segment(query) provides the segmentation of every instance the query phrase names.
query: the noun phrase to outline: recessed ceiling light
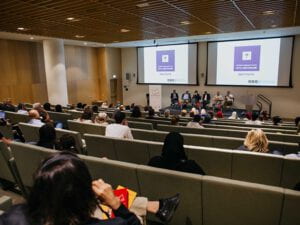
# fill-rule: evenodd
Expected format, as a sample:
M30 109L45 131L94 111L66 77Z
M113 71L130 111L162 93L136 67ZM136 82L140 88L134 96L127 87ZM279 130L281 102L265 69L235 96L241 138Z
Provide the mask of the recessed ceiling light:
M271 15L275 14L275 11L273 10L269 10L265 11L261 14L266 15Z
M130 32L130 30L128 29L121 29L120 32L125 33Z
M75 38L84 38L86 36L82 35L75 35Z
M210 31L206 32L204 33L206 34L211 34L213 32L208 32Z
M86 45L89 43L85 42L82 44Z
M183 25L188 25L192 23L189 21L181 21L180 24Z
M17 30L22 31L28 31L30 29L22 27L18 27Z
M145 2L146 3L142 3L135 5L140 8L146 7L150 5L149 3Z
M65 19L71 21L75 19L74 17L69 17Z
M69 17L65 19L70 22L75 22L80 21L80 19L72 17Z
M34 40L34 37L30 37L30 40Z
M276 28L277 26L278 25L274 24L270 26L273 28Z

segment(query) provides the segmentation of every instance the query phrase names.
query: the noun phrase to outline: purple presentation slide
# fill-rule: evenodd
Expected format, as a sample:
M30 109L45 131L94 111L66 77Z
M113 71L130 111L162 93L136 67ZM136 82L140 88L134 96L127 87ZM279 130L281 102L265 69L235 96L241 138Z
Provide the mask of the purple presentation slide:
M234 71L259 71L260 69L260 55L261 47L260 45L257 45L253 46L243 46L235 47L234 52Z
M159 72L167 72L165 71L171 72L175 71L175 50L162 50L156 52L156 70Z

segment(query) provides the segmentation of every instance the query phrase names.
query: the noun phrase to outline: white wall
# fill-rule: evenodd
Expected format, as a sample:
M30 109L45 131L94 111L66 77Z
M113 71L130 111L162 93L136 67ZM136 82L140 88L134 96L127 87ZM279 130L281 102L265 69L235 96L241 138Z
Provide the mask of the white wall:
M272 115L278 115L285 118L293 118L300 115L300 40L300 36L296 36L294 44L293 64L292 71L293 88L271 88L249 87L221 87L205 86L206 72L207 48L207 43L203 42L199 43L198 50L199 69L198 72L200 86L181 86L167 85L163 86L162 91L163 98L162 103L163 107L170 105L170 94L173 89L176 89L180 94L187 90L194 93L194 90L198 90L202 94L206 90L213 96L219 90L224 96L229 89L234 94L236 99L235 103L237 107L241 108L245 107L242 102L242 96L253 94L253 95L262 94L269 98L273 103L273 108ZM125 76L126 72L137 74L137 54L136 48L124 48L122 51L122 67L123 85L128 85L128 91L123 90L123 94L124 104L128 104L132 103L144 105L146 104L146 100L145 95L148 91L148 85L137 85L136 83L137 75L129 82L126 81ZM204 73L204 76L200 75Z

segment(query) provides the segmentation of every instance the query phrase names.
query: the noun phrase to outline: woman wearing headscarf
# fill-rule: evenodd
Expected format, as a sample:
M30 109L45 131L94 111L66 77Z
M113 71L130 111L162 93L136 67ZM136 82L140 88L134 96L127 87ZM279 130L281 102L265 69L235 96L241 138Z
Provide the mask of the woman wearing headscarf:
M182 135L176 132L171 132L166 136L163 147L161 156L156 156L150 159L148 165L155 167L185 172L198 174L205 175L205 173L199 165L193 160L189 160L186 155L185 153L184 146L184 141Z

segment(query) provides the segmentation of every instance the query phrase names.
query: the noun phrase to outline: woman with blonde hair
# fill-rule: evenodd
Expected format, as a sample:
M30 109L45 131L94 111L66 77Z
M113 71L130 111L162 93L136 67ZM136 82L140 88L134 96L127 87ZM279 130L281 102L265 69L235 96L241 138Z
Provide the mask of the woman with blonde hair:
M249 131L245 139L244 144L244 145L239 147L238 150L245 150L255 152L260 152L265 153L269 152L268 145L268 140L264 132L260 129L254 129L250 131Z

